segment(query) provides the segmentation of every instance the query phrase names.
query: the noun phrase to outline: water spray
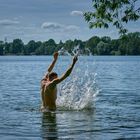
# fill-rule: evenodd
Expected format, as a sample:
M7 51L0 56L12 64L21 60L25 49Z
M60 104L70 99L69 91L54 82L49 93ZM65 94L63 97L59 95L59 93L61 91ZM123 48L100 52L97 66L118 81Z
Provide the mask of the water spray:
M60 96L57 100L57 103L58 109L63 110L78 110L89 109L93 109L94 107L94 100L99 91L96 84L96 73L93 73L88 67L88 63L87 65L83 65L83 63L78 63L74 70L73 74L70 77L60 84L59 88L59 92L61 92L57 95ZM77 58L80 54L80 49L78 44L72 51L72 54L69 53L71 57L72 56L77 56ZM67 51L63 48L61 48L58 52L64 53L62 52Z

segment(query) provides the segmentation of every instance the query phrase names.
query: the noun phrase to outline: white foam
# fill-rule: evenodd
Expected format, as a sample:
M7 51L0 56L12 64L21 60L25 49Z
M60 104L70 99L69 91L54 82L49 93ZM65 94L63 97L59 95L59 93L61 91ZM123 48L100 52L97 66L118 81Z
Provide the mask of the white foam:
M69 53L66 49L62 47L58 52L60 55L65 55L72 56L70 55L77 56L82 55L83 54L83 50L81 48L80 50L80 45L79 43L76 47L75 45L71 51L71 53ZM92 54L89 48L85 48L85 53L86 51L85 55L93 56L92 55Z
M66 51L63 47L58 51L59 55L66 55L71 56L71 55L67 50Z
M80 57L77 65L76 63L76 65L73 72L69 78L67 79L62 83L60 85L58 88L60 90L58 90L59 92L57 100L57 107L61 110L76 110L91 109L95 107L95 102L96 96L99 92L96 82L96 76L97 74L91 70L89 65L86 65L86 62L80 61ZM79 50L79 45L76 45L72 51L73 55L77 55L78 56L80 55ZM65 52L65 50L66 49L62 48L58 51L61 52Z
M78 69L77 67L73 73L73 75L71 76L58 87L59 91L57 102L57 104L58 108L66 110L78 110L89 109L93 109L95 106L95 102L96 96L99 92L98 88L96 84L96 73L90 73L87 68L86 71L81 70L83 69Z

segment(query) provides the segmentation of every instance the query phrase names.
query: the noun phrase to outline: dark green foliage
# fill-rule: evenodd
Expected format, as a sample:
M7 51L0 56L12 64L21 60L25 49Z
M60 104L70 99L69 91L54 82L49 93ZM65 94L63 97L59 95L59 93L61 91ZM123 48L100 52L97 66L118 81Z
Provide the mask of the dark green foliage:
M123 35L120 39L120 43L119 48L122 55L140 55L140 33L138 32L134 32L136 33L130 33L126 35Z
M45 42L44 42L42 47L44 48L44 54L46 55L50 55L54 53L55 52L56 44L54 40L52 39L49 40Z
M72 54L74 47L78 46L79 44L80 52L83 55L89 54L89 50L90 51L92 55L140 55L140 32L136 32L134 33L129 33L125 35L120 36L120 38L118 39L113 39L113 40L109 37L105 36L100 38L101 37L95 36L91 37L89 40L85 41L83 41L75 39L74 41L72 40L67 40L64 44L61 40L57 45L53 39L43 42L40 41L36 42L33 40L29 41L25 46L21 39L16 39L12 41L14 42L9 43L1 41L0 42L0 55L51 55L56 51L61 50L59 49L63 48Z
M97 45L97 55L110 55L110 45L109 44L102 41L100 41Z
M4 42L2 41L0 41L0 55L3 55L4 53Z
M100 38L96 36L95 36L91 38L86 42L86 44L85 48L89 48L89 49L92 53L93 54L97 54L97 44L100 42Z
M24 54L24 44L21 39L14 39L10 47L10 53L18 55L19 54Z
M25 53L28 55L34 55L37 48L39 48L41 45L41 43L33 41L35 40L30 40L32 41L29 41L25 48Z
M87 12L84 13L85 20L89 23L89 27L92 28L103 28L101 27L108 28L111 24L114 26L118 29L119 29L119 33L123 34L127 32L127 29L125 29L124 24L130 21L135 21L139 19L140 17L140 8L138 5L138 0L92 0L92 5L93 11Z

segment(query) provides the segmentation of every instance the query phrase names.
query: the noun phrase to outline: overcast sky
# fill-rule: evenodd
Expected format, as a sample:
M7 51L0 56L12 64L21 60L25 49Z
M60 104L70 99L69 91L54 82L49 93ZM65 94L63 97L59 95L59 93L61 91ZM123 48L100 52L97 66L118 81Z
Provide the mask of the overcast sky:
M78 38L76 39L86 40L95 35L100 36L109 36L112 38L118 38L119 36L117 31L115 28L103 29L89 29L87 24L84 19L82 15L82 13L91 9L91 1L93 0L0 0L0 40L4 40L5 36L7 38L8 42L11 41L16 38L21 38L24 42L28 42L30 40L39 40L43 41L47 40L51 38L58 42L61 40L64 41L69 39L73 39ZM140 21L135 22L127 24L130 32L139 31L140 31Z

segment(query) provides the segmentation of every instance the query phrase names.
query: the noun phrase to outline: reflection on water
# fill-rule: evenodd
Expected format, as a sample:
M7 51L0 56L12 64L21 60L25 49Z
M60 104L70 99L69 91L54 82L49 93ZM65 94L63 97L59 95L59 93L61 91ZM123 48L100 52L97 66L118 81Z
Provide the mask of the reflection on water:
M41 134L41 135L43 139L51 139L53 140L58 139L84 139L92 137L91 133L95 131L98 131L99 128L94 125L95 120L96 118L95 113L95 109L91 110L77 111L56 111L56 113L46 112L42 114Z
M54 140L58 138L57 129L56 114L51 112L43 112L42 115L42 138L47 140L48 138Z

